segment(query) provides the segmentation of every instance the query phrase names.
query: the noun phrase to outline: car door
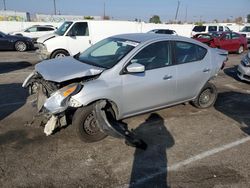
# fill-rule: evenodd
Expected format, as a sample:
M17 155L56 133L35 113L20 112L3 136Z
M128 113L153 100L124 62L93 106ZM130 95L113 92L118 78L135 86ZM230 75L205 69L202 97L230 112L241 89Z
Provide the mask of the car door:
M175 59L177 70L177 76L176 74L177 82L177 92L174 94L178 101L185 101L194 98L198 94L200 90L210 78L211 67L210 60L208 56L206 56L207 52L207 49L195 44L181 41L176 41L174 45L175 55Z
M14 46L7 37L8 36L4 36L6 35L0 33L0 50L10 50L14 47L11 46Z
M122 75L122 94L123 104L122 109L123 117L151 110L175 102L176 82L176 66L173 65L172 60L172 56L170 43L167 41L162 41L160 42L156 42L149 45L144 48L133 57L128 65L132 63L137 63L141 64L145 66L145 72L141 73L131 73Z
M71 28L66 35L68 48L70 52L71 55L74 55L80 52L82 52L86 49L91 45L91 40L90 40L88 23L86 22L76 22Z
M234 51L236 43L235 42L237 41L233 40L232 41L232 37L231 33L226 33L223 35L222 36L219 41L220 43L219 47L222 49L229 51Z
M231 33L232 43L232 48L231 46L232 50L233 51L237 51L240 47L241 44L240 35L236 33Z

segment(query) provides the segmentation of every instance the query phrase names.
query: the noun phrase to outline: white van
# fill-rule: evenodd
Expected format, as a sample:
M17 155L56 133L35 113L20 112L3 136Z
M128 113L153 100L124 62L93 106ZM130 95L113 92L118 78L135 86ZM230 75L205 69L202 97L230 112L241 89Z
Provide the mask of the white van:
M192 37L197 34L203 33L218 32L230 31L230 30L227 26L223 26L214 24L213 26L212 24L210 25L194 26L193 30L192 28L191 37Z
M153 29L167 29L169 26L165 24L148 24L141 22L118 21L90 20L84 20L80 21L67 21L62 24L55 33L44 36L37 39L36 45L38 48L37 52L41 59L57 58L66 56L70 55L72 56L80 52L82 52L93 44L103 39L117 34L132 33L136 33L147 32Z

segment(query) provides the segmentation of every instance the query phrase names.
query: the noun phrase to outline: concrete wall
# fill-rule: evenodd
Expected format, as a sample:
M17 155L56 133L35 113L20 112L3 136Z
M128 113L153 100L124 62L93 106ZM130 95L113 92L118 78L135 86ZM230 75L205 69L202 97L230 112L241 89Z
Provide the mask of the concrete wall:
M33 25L53 25L57 27L61 25L62 23L63 22L56 23L58 22L25 22L5 21L0 21L0 31L7 33L24 29ZM190 37L191 32L194 25L190 24L185 24L181 25L175 24L155 24L141 23L141 27L143 28L142 31L145 32L146 32L153 29L162 28L172 29L176 31L178 34L179 35L183 36ZM232 30L236 32L237 32L244 26L240 25L226 23L218 24L220 25L226 25ZM137 25L140 24L140 23L136 23Z

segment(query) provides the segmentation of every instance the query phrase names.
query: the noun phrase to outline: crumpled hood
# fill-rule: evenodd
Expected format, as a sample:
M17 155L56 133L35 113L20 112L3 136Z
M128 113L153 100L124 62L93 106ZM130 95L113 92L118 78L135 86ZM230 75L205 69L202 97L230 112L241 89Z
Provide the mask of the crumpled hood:
M57 82L59 83L65 81L77 78L81 78L87 76L92 76L97 75L104 71L104 68L102 68L86 64L81 62L77 60L72 57L63 57L65 58L61 58L48 60L43 61L35 66L35 71L42 75L45 80Z
M57 36L59 36L55 33L49 33L51 34L47 34L42 36L37 39L38 44L39 43L43 43L48 40Z

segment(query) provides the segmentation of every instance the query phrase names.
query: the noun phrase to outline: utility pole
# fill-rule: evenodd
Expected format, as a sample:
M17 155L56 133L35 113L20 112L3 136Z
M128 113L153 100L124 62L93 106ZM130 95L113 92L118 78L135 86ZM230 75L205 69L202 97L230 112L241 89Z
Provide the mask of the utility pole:
M178 4L175 17L175 21L177 21L178 13L179 11L180 1L178 1Z
M104 1L103 12L103 19L105 19L106 15L106 6Z
M188 15L187 10L188 8L186 4L186 6L185 19L186 24L187 22L187 13Z
M3 0L4 10L6 10L6 4L5 0Z
M54 15L56 15L57 14L56 9L56 0L52 0L54 1Z

